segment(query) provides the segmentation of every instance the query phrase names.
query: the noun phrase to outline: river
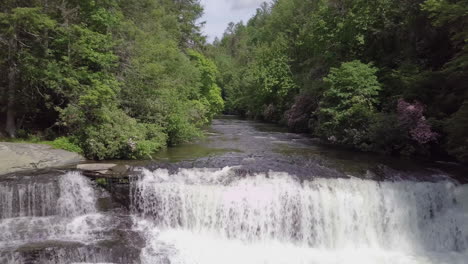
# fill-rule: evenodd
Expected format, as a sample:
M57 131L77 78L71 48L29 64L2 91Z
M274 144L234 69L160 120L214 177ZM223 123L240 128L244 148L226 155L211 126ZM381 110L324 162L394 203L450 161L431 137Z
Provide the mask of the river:
M459 165L390 158L372 154L359 153L326 145L304 135L292 134L276 126L228 117L215 119L205 138L193 143L171 148L156 155L154 161L132 162L134 169L127 182L120 184L118 190L101 186L75 171L49 171L26 174L17 173L0 177L0 263L137 263L174 264L377 264L464 264L468 263L468 198L467 169ZM128 198L126 202L116 198L116 192Z

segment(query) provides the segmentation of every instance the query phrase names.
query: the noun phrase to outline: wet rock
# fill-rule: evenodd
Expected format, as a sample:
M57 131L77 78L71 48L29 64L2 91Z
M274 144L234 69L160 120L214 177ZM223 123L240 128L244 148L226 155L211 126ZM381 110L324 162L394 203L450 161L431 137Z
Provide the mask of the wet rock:
M90 164L83 164L77 165L77 169L82 171L83 175L93 180L100 186L110 193L114 200L118 203L128 208L129 208L130 204L129 183L130 183L129 176L131 173L131 167L127 165L108 164L102 163L94 163Z
M130 166L126 165L109 164L101 163L94 163L90 164L81 164L77 165L77 169L83 171L83 174L88 177L97 179L98 178L127 178L129 170L130 170Z
M111 168L110 169L112 173L117 174L125 174L130 170L130 166L126 165L117 165Z
M106 171L112 168L113 167L118 166L115 164L111 164L97 163L93 163L91 164L81 164L77 165L77 169L85 171L93 171L97 172L102 171Z
M66 167L79 163L85 160L81 155L60 149L54 149L48 145L23 143L16 143L0 142L0 175L15 172L49 168Z

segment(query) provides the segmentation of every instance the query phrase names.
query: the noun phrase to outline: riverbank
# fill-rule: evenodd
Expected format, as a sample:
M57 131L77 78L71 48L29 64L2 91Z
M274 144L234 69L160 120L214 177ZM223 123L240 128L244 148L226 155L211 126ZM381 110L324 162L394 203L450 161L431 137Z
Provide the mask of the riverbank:
M56 149L50 146L42 144L20 143L0 142L0 175L15 172L32 170L49 168L66 167L74 165L86 160L82 156L76 153L60 149Z

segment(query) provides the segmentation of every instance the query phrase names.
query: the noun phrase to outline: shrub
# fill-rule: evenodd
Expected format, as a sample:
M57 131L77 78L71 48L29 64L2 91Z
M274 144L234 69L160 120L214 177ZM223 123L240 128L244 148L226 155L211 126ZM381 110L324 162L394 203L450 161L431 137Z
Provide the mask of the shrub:
M263 120L271 122L277 122L278 120L278 111L277 107L274 106L276 105L270 104L268 105L263 107L262 116Z
M167 139L169 145L176 145L185 142L202 135L200 127L208 122L207 118L205 114L207 110L205 105L199 101L193 101L187 104L180 104L174 107L170 113L166 116L165 121L164 129L168 136L168 141Z
M314 97L304 94L296 96L294 103L288 111L286 111L284 117L287 123L288 128L292 132L300 132L298 133L308 132L309 128L309 124L311 117L312 113L316 110L317 106L317 101Z
M38 143L45 144L52 146L53 148L67 150L65 151L75 152L81 154L83 154L83 149L77 144L76 143L76 139L68 137L59 137L52 141L43 141Z
M374 115L374 116L368 130L370 143L369 150L376 152L387 154L400 154L401 150L407 149L408 141L409 141L408 134L404 130L399 124L398 118L395 113L378 113Z
M411 104L402 99L399 99L397 107L398 119L401 126L405 128L408 132L411 139L422 145L428 143L437 139L438 135L437 133L433 132L430 125L423 114L424 112L424 105L417 101Z
M460 162L468 163L468 100L465 100L464 104L461 107L448 121L446 126L446 130L448 135L448 140L446 148L449 153L457 158Z
M167 136L163 133L162 128L156 125L139 123L134 119L128 116L121 110L115 109L112 111L106 110L104 120L100 123L96 125L89 125L80 133L82 145L85 154L87 158L100 160L107 159L129 159L148 158L152 154L166 145Z
M381 86L377 79L376 75L377 69L369 64L365 64L356 60L350 62L342 63L339 68L332 68L329 74L324 80L328 87L325 92L318 111L318 117L319 119L317 131L320 136L334 142L358 146L366 140L367 136L367 129L374 114L374 106L377 102L377 96Z

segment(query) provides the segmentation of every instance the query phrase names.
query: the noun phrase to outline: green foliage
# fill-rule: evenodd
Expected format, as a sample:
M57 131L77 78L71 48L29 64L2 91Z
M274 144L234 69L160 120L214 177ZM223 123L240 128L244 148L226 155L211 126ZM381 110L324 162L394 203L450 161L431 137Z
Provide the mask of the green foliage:
M398 99L418 101L427 106L425 116L437 125L436 132L442 136L426 146L428 154L432 145L440 144L444 151L464 161L467 152L463 141L465 130L461 122L466 119L466 84L468 80L468 37L467 0L364 0L346 1L324 0L283 0L261 5L257 12L247 23L229 24L223 38L206 46L197 21L203 11L199 1L147 0L137 1L49 0L45 1L7 1L0 6L0 71L6 74L0 80L0 119L8 119L8 134L17 128L19 135L29 132L46 131L49 138L66 135L74 137L88 157L100 159L146 157L166 144L175 145L201 135L201 128L222 110L306 128L313 124L315 134L363 149L389 153L420 152L407 136L393 136L400 128L394 118L397 111L395 104ZM314 105L298 109L297 94L311 97ZM379 71L373 67L356 61L371 62ZM285 115L295 122L284 122ZM315 111L319 100L321 110ZM153 129L157 135L148 135ZM117 120L128 123L118 125Z
M103 113L103 120L95 125L90 125L81 129L79 133L80 141L85 154L87 158L102 160L110 157L118 159L127 159L150 158L153 153L165 146L166 140L166 136L157 125L150 124L138 123L135 119L128 116L122 111L117 109L105 109Z
M428 12L429 16L432 20L433 24L438 27L444 27L448 29L451 36L451 41L457 52L451 60L445 64L447 71L451 74L459 74L461 73L468 74L468 47L467 43L468 41L468 0L458 0L454 1L440 0L426 0L421 6L424 11Z
M288 94L289 90L293 89L295 85L292 79L289 63L291 61L285 53L287 45L285 38L280 37L270 45L266 46L261 46L256 49L256 56L257 60L253 63L252 67L253 75L260 91L260 95L267 97L271 97L280 98L284 97Z
M309 121L301 120L301 127L313 125L314 135L333 139L340 143L352 145L361 149L389 153L412 153L441 154L442 142L459 142L454 138L455 133L441 133L445 131L453 131L455 120L462 120L460 109L467 97L466 89L468 57L466 41L468 37L467 0L383 0L369 1L365 0L345 1L323 0L306 1L300 0L282 0L262 5L247 23L230 24L221 40L215 41L208 51L220 70L217 79L222 90L228 112L244 114L294 126L298 122L284 122L283 117L291 119L308 117ZM438 125L436 131L441 137L426 146L415 145L395 120L396 102L399 98L411 101L418 101L427 106L425 116ZM321 111L314 111L315 107L299 109L294 99L300 94L305 94L321 102ZM330 70L344 63L356 60L372 63L380 71L349 65L350 69L339 72ZM463 148L454 152L456 143L443 145L443 152L462 153Z
M108 182L107 184L107 179L105 178L98 178L94 181L99 185L102 186L107 186Z
M42 144L46 144L49 145L54 148L59 149L68 150L66 151L75 152L81 154L83 154L83 150L75 143L76 139L68 137L59 137L52 141L42 141L38 143Z
M0 7L0 71L9 72L8 79L0 79L0 105L8 105L9 109L0 108L1 119L8 111L15 121L21 117L19 131L46 131L51 136L69 135L77 140L70 141L62 136L49 144L78 151L78 144L88 158L97 159L122 158L150 158L151 154L169 144L177 144L201 135L201 128L224 108L220 89L216 83L217 68L211 61L198 52L204 42L197 19L202 15L202 9L198 1L146 0L134 2L111 0L100 1L90 0L9 1Z
M461 108L448 120L446 128L448 135L449 135L447 145L448 150L450 154L456 157L461 161L468 163L468 105L468 101L465 101Z
M207 118L210 120L217 114L221 112L224 108L224 102L221 96L221 90L216 82L216 76L218 72L216 65L210 60L200 53L193 50L189 50L189 55L196 65L201 74L199 84L200 82L200 98L196 98L200 100L208 110L207 113Z
M0 138L0 141L19 143L24 143L41 144L48 145L56 149L61 149L72 152L83 154L83 150L78 146L76 142L77 142L76 138L70 137L59 137L51 141L44 140L44 138L38 135L33 135L29 134L22 130L19 130L17 138Z
M327 76L324 80L329 87L325 92L320 103L319 115L319 123L318 134L330 140L353 145L358 146L366 140L367 134L366 128L369 124L375 109L374 107L377 102L378 93L382 88L376 76L377 69L371 65L362 63L359 61L353 61L342 63L339 68L332 68Z

